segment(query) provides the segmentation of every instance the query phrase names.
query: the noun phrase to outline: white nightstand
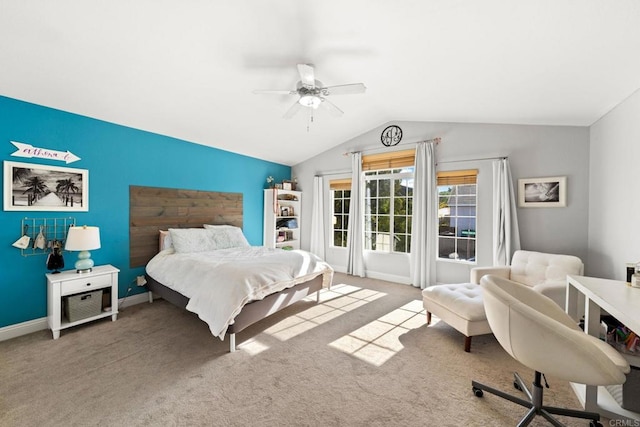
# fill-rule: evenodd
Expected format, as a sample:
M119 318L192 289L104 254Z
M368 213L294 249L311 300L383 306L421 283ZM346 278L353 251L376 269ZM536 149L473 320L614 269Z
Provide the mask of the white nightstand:
M47 279L48 313L47 322L53 334L53 339L58 339L60 335L60 330L105 317L112 316L112 321L116 321L118 312L118 269L110 265L96 266L92 271L87 273L78 273L74 270L69 270L56 274L50 273L46 274ZM111 300L110 310L106 311L102 310L99 314L71 322L63 318L61 297L110 288Z

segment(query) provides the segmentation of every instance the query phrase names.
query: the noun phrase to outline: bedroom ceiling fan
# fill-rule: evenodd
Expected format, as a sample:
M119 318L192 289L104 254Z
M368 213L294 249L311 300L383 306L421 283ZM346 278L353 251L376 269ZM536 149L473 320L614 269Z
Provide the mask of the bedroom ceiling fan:
M326 99L330 95L358 94L365 92L366 88L363 83L358 83L330 86L324 87L321 81L315 79L314 67L310 64L298 64L297 66L300 77L295 90L254 90L253 94L285 94L298 96L298 100L290 107L283 117L288 119L294 116L297 112L306 108L313 110L319 107L323 108L335 116L340 116L345 113L334 104Z

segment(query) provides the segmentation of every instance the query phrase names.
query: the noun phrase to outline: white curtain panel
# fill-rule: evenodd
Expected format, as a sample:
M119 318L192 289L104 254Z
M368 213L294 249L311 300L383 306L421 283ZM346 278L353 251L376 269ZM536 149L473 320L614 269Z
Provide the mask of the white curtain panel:
M511 257L515 251L520 249L520 242L516 206L516 202L512 179L508 159L507 158L495 160L493 164L493 265L497 266L510 265Z
M324 222L324 205L323 201L324 193L324 179L320 176L314 176L313 193L313 203L311 225L310 247L310 251L324 260L325 256Z
M352 153L352 169L351 192L348 229L347 230L347 247L348 251L347 268L347 273L350 274L364 277L364 261L363 257L364 243L364 224L363 220L364 204L362 170L362 157L360 152Z
M436 283L436 244L438 236L438 225L437 221L438 205L435 165L435 150L434 143L428 142L418 143L416 150L414 182L410 266L412 285L423 289Z

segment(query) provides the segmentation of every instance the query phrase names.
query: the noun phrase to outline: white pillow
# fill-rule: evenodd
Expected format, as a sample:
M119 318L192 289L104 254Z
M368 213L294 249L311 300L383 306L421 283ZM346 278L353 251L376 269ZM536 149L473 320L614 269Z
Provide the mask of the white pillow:
M238 228L239 230L239 227L231 225L225 224L203 224L203 227L207 229L214 229L233 228Z
M238 247L246 247L250 246L242 231L239 227L228 225L214 225L204 224L205 229L212 233L219 249L224 249Z
M203 228L191 228L177 229L169 228L170 237L174 248L176 252L181 253L201 252L210 251L218 249L217 244L212 233L208 230Z

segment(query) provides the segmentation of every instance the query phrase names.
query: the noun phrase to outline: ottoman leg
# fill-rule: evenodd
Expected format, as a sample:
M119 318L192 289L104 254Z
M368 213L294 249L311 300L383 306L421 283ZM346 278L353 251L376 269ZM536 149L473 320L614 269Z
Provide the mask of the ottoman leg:
M468 336L465 336L464 347L464 351L466 352L470 352L471 342L472 337Z
M431 321L431 313L427 311L426 314L426 324L429 325L430 325Z

